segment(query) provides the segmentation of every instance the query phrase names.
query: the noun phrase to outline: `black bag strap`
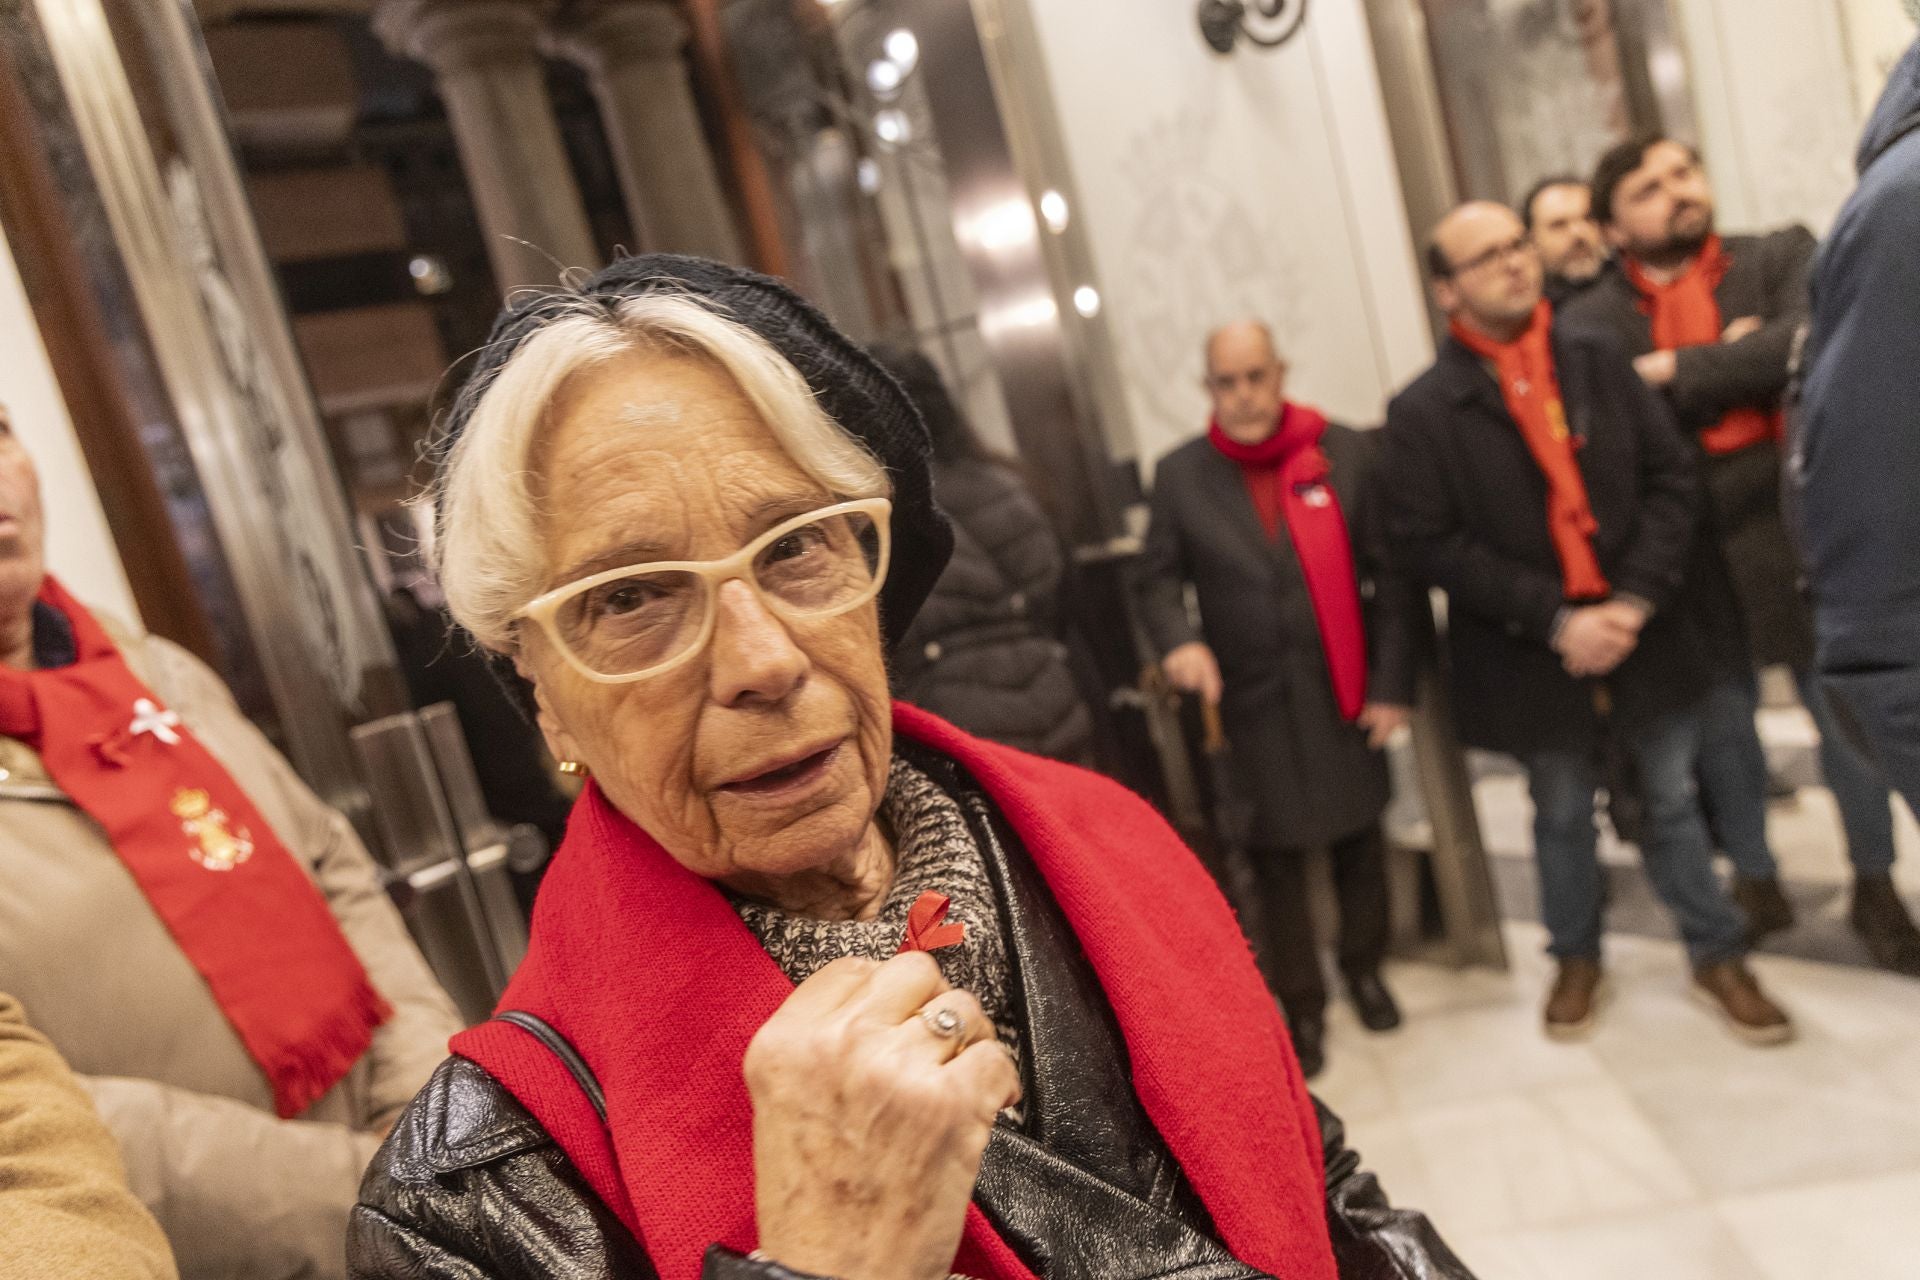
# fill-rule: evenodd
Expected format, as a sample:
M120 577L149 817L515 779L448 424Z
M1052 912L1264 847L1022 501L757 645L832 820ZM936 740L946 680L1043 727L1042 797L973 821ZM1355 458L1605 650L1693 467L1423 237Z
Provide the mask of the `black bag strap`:
M577 1082L603 1124L607 1122L607 1111L602 1087L586 1062L563 1035L543 1019L526 1011L506 1010L496 1014L494 1019L520 1028L536 1038L557 1057Z

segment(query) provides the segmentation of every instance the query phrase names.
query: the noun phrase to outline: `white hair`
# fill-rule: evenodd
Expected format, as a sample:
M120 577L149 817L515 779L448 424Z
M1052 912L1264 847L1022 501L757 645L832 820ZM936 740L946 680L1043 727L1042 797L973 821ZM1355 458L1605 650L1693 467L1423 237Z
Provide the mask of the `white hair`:
M612 309L582 310L553 321L523 341L485 390L447 457L439 500L436 567L450 613L483 645L503 653L514 648L513 616L542 591L541 514L534 490L533 452L549 422L550 408L571 377L627 353L669 354L708 360L728 373L794 462L839 501L891 495L884 465L821 408L802 374L764 338L689 294L652 293L625 300Z

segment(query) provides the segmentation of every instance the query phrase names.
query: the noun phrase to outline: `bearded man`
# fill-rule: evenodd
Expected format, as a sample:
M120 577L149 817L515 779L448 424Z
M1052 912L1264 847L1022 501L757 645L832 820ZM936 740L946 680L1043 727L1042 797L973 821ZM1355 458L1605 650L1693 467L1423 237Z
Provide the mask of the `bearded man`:
M1526 229L1540 255L1545 271L1545 289L1548 300L1556 306L1564 305L1599 280L1613 266L1599 223L1593 214L1591 190L1585 180L1565 173L1542 178L1527 194L1519 209Z
M1757 669L1788 666L1819 731L1821 769L1838 807L1855 876L1851 922L1877 963L1897 971L1920 973L1920 935L1891 881L1895 850L1890 792L1879 772L1847 739L1814 672L1814 637L1798 560L1787 535L1780 504L1783 403L1795 337L1808 318L1808 280L1816 242L1797 224L1762 235L1719 235L1713 193L1697 151L1673 139L1649 135L1614 147L1599 160L1592 185L1595 208L1622 268L1567 306L1567 323L1604 329L1625 345L1644 381L1662 391L1701 454L1709 538L1698 551L1689 603L1717 664L1707 698L1697 778L1715 831L1736 872L1735 893L1757 937L1793 922L1765 829L1766 764L1753 720L1758 709Z

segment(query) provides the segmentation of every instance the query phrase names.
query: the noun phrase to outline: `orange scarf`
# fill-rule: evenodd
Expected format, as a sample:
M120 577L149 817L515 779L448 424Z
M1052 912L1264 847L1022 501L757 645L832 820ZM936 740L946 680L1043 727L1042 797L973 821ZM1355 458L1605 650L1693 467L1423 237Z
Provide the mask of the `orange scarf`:
M1570 600L1599 600L1612 592L1590 542L1598 527L1576 456L1577 444L1571 437L1554 366L1550 340L1552 309L1544 299L1538 304L1528 328L1512 342L1502 343L1456 320L1451 325L1452 336L1473 353L1494 363L1505 404L1548 485L1548 527L1562 573L1564 596Z
M1733 263L1718 236L1709 236L1699 255L1678 277L1663 285L1650 279L1639 261L1623 256L1625 274L1640 296L1642 309L1650 316L1653 345L1661 351L1720 343L1724 325L1715 292ZM1711 456L1728 454L1765 442L1778 441L1782 432L1782 413L1744 405L1728 411L1717 423L1699 433L1702 446Z

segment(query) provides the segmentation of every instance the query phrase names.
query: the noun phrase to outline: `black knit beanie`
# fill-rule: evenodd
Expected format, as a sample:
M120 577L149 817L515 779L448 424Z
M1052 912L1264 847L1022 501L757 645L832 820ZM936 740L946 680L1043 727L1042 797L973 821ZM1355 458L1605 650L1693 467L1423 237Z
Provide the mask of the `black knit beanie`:
M477 405L525 340L556 320L584 313L612 314L626 299L658 292L692 295L765 339L802 374L825 413L882 462L892 482L892 561L880 594L881 620L889 648L902 637L953 552L953 534L946 517L934 506L929 468L930 442L920 416L895 379L805 300L777 280L737 267L687 256L651 254L619 259L575 287L519 292L500 314L442 425L435 447L435 488L444 487L447 457Z

